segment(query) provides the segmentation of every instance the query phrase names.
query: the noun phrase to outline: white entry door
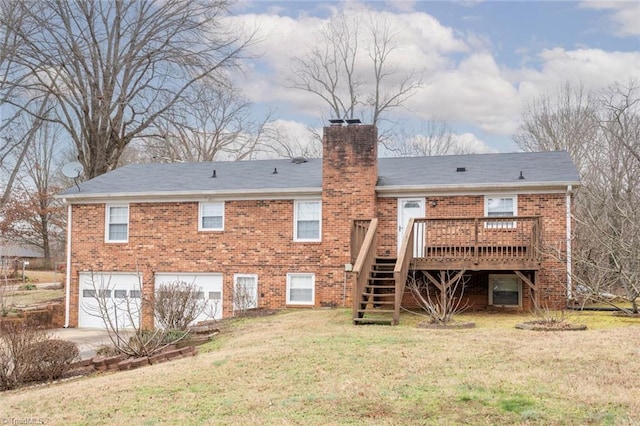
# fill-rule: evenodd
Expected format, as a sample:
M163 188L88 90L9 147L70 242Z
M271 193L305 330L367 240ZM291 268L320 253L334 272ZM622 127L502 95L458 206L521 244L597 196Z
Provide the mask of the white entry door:
M398 200L397 241L398 252L399 252L407 225L410 218L425 218L425 198L403 198ZM416 257L422 257L424 253L423 235L421 233L422 226L418 226L414 233L413 254Z

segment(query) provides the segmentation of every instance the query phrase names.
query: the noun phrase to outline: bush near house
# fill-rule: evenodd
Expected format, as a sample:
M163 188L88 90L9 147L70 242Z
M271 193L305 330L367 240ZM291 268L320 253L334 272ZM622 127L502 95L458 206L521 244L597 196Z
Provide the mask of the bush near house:
M57 339L51 339L48 333L32 324L27 322L7 321L0 324L0 390L6 390L16 388L23 384L31 382L49 381L59 378L67 371L74 360L78 357L79 351L75 343Z

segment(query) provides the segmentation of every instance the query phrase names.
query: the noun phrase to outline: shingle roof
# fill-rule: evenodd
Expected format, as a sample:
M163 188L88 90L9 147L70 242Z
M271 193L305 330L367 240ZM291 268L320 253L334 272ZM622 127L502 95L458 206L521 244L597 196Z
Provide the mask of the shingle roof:
M227 193L258 193L262 191L279 192L302 190L320 190L322 183L322 159L311 159L297 165L288 159L230 162L144 164L128 165L80 184L80 192L75 185L60 194L69 198L80 197L148 194ZM578 184L579 176L569 155L563 152L480 154L424 157L379 158L377 189L411 187L435 188L441 186L472 186L508 184L513 186L538 184L547 185ZM456 172L458 167L464 167L466 171ZM521 171L525 179L518 179ZM215 169L215 177L211 177Z

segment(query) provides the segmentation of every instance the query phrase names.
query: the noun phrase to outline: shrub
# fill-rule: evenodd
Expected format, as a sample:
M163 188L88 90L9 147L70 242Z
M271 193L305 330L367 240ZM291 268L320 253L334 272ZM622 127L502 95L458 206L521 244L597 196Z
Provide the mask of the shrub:
M146 330L141 330L129 339L129 346L135 350L136 354L145 354L150 355L160 351L167 346L174 344L188 337L189 333L188 332L176 329L150 329Z
M188 283L181 281L174 281L160 284L156 290L154 297L154 312L156 320L161 327L170 330L174 329L181 330L187 330L188 326L206 309L206 303L201 289L193 283Z
M79 352L77 345L72 342L59 339L51 339L37 342L36 342L26 349L24 356L24 361L27 368L21 382L40 381L50 381L59 378L68 370L70 365L77 359Z
M20 285L18 289L23 291L27 291L36 290L37 288L37 286L33 284L29 283L27 284Z
M57 339L50 339L48 334L44 330L37 328L34 324L11 321L1 322L0 333L0 390L12 389L24 383L33 381L52 380L59 377L68 369L70 364L77 358L79 352L77 347L74 343Z
M100 346L99 346L96 351L96 355L98 355L108 357L119 355L122 353L117 347L113 345L104 344Z

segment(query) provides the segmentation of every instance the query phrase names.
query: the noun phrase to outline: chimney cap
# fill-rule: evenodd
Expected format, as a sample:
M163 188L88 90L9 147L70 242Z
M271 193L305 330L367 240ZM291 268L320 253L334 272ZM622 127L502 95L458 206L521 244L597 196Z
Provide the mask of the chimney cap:
M357 118L353 118L351 119L347 119L345 120L348 125L350 125L361 124L361 120Z
M335 118L333 119L329 119L330 124L333 126L341 126L343 123L344 125L345 120L340 118Z

